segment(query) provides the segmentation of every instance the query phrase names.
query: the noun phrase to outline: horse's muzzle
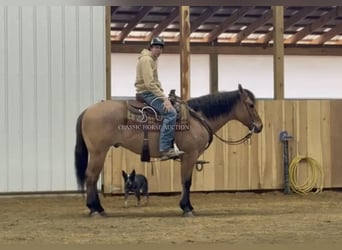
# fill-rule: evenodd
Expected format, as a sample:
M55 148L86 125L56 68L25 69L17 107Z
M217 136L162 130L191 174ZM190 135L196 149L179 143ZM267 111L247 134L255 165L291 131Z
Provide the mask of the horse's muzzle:
M263 128L263 124L259 124L253 123L253 128L250 130L253 131L255 133L260 133L261 132Z

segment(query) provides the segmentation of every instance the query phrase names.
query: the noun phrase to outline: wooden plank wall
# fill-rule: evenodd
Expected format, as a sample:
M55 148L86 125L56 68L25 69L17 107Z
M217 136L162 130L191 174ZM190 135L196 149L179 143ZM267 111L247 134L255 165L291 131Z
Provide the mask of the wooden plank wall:
M340 150L342 146L342 135L339 130L342 126L342 118L340 114L342 109L342 100L259 100L257 105L259 113L264 123L264 130L259 134L255 135L247 142L241 145L227 145L216 139L200 158L211 163L204 165L202 172L194 169L192 191L244 190L258 190L283 189L283 145L279 139L280 132L285 130L294 137L289 143L289 161L298 156L308 156L313 158L324 168L324 188L342 187L342 163ZM139 173L145 174L149 180L150 186L150 192L181 192L180 173L180 164L176 161L145 163L140 163L140 156L120 148L109 150L103 174L104 193L122 193L123 185L121 174L121 170L130 171L134 168ZM234 120L221 129L218 134L225 138L238 139L246 135L247 129ZM308 165L301 163L299 167L301 173L298 177L304 181L307 175Z

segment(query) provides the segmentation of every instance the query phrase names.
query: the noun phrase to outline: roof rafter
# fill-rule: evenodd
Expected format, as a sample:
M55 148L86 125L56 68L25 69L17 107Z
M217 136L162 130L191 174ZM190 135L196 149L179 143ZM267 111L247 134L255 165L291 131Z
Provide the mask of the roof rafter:
M296 43L301 40L306 36L310 34L315 30L323 26L329 21L333 19L338 16L338 10L339 9L335 8L321 16L319 19L313 22L309 25L304 28L295 34L284 41L284 43L288 44L291 43L291 44Z
M142 7L141 9L135 18L130 21L127 26L123 29L119 35L118 34L117 40L121 41L125 39L128 35L142 19L150 12L153 7L149 6L151 7Z
M239 32L235 37L230 40L235 43L239 43L240 42L251 34L257 29L271 19L273 16L272 10L271 9L269 10L259 18L245 29Z
M319 37L313 40L312 43L315 44L323 44L337 35L338 35L342 33L342 22L341 22L334 28L327 32L323 34Z
M113 18L113 16L116 12L118 10L119 6L111 6L111 18Z
M208 19L214 15L221 7L219 6L215 7L210 7L205 10L206 11L199 16L201 17L199 17L190 24L190 33L194 32L194 31Z
M315 10L317 8L313 7L304 7L295 14L286 20L284 22L284 30L288 29L290 27L299 21L305 18L305 16L309 14ZM267 43L273 39L273 30L272 30L262 37L263 38L258 39L258 42L266 44Z
M341 34L342 32L342 21L340 21L340 22L336 24L336 26L329 31L323 34L319 37L313 40L312 43L315 44L323 44L337 35ZM338 17L341 17L342 15L342 7L340 6L338 6L336 12Z
M240 18L246 14L252 7L241 7L230 16L224 20L221 24L208 35L207 42L211 42L217 38L221 33L228 29L230 25L231 25L235 22Z
M157 36L164 31L167 27L168 26L179 16L179 8L175 7L173 10L166 19L159 23L157 27L148 35L146 40L148 40L148 41L152 39L152 37Z

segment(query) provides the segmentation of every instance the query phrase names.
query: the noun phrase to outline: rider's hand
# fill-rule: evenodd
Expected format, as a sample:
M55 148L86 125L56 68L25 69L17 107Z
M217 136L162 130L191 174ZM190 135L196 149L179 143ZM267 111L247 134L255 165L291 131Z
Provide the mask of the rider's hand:
M163 102L164 110L165 111L169 112L172 108L173 107L169 99L167 97L165 98L164 99L164 104Z

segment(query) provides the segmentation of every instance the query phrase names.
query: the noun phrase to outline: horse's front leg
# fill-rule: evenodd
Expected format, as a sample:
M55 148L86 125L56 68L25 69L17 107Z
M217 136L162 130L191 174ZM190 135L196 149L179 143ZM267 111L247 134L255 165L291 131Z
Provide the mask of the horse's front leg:
M182 156L181 169L181 175L182 189L182 193L180 203L180 207L183 211L183 216L193 216L193 206L191 205L190 196L190 190L192 182L192 175L194 166L197 158L197 154L192 156L190 155L185 154Z

